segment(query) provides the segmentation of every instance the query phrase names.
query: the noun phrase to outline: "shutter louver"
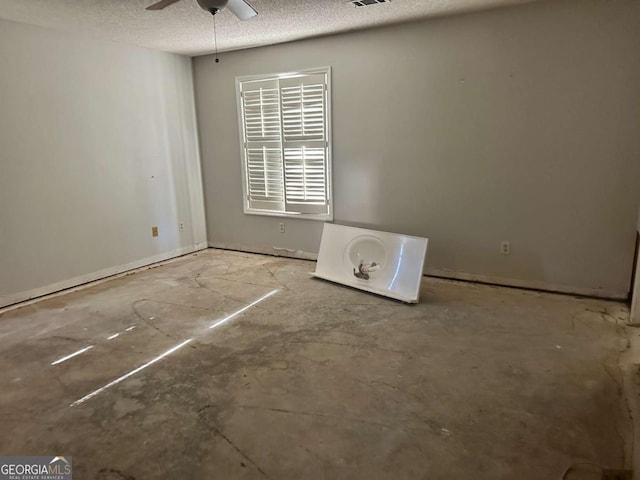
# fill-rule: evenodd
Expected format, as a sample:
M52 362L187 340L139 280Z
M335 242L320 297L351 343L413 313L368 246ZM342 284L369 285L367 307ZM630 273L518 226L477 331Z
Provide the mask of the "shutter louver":
M294 148L285 148L285 182L287 202L296 203L315 203L324 205L326 201L325 162L324 148L304 147Z
M291 87L281 87L282 104L283 130L285 141L303 140L324 140L325 134L324 89L324 84L303 85L305 84Z
M250 199L260 201L273 201L282 202L284 198L283 191L282 160L282 150L279 148L271 148L264 147L260 148L247 148L247 154L248 186Z
M257 90L249 90L244 92L244 102L246 141L281 141L281 136L280 101L278 88L261 88Z

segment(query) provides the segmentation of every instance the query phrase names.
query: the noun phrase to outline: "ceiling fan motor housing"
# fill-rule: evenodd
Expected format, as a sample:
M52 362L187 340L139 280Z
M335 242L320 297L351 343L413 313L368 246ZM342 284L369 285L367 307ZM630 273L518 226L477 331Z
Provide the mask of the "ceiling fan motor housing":
M209 12L214 15L220 10L224 8L227 4L229 0L197 0L197 2L201 8Z

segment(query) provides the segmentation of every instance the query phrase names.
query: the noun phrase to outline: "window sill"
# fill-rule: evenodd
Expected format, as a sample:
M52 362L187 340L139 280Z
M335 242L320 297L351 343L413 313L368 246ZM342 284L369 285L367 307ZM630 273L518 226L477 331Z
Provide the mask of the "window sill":
M333 221L333 217L332 213L326 214L309 214L297 213L277 212L264 210L250 209L245 208L244 213L248 215L264 216L285 218L294 219L300 219L320 221L329 222Z

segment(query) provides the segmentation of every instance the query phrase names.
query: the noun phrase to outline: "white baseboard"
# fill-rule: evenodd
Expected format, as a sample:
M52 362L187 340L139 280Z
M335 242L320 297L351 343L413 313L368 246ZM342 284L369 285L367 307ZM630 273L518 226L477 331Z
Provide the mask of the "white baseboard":
M559 285L538 281L513 279L486 275L461 272L438 268L431 268L427 267L425 272L426 276L455 280L460 280L502 286L544 291L554 293L558 293L617 300L627 300L628 292L609 291L600 289ZM209 242L209 247L244 252L270 255L309 260L317 260L317 253L313 253L276 247L260 247L241 244L228 244L216 242Z
M27 291L17 293L0 297L0 313L32 303L44 296L71 289L74 291L114 277L123 275L135 270L146 268L154 264L206 249L208 245L203 242L195 245L160 254L123 265L112 267ZM607 290L551 284L545 282L513 279L434 268L427 268L425 275L439 278L469 281L509 287L513 287L567 294L618 300L627 300L628 292L607 291ZM216 242L209 242L208 247L229 250L308 260L317 260L317 253L306 252L278 247L260 247L241 244L228 244Z
M26 291L0 297L0 313L27 305L31 300L36 301L41 299L40 297L53 294L65 290L69 290L74 291L119 276L130 273L132 271L146 268L154 264L205 249L208 246L203 242L193 246L185 247L172 251L163 253L123 265L111 267L87 274L58 282Z
M469 281L480 283L544 291L554 293L558 293L601 298L615 300L626 300L629 292L609 291L600 289L551 284L546 282L529 280L522 280L478 274L459 272L445 269L431 268L426 268L426 275L439 278Z
M276 246L270 247L248 246L250 245L238 244L234 243L230 244L215 242L209 242L209 247L213 248L251 253L262 254L276 256L317 261L317 253L305 252L301 250L294 250Z

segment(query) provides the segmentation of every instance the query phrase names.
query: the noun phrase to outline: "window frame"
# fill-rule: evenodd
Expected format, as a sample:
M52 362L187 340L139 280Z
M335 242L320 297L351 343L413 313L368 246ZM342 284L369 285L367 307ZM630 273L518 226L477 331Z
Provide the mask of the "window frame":
M332 145L331 110L331 98L332 94L331 79L331 67L319 67L278 73L237 76L235 80L236 86L236 101L238 120L238 134L240 149L243 195L243 208L244 214L253 215L295 218L323 221L333 221ZM255 208L250 205L248 169L247 141L245 137L244 116L242 93L242 84L246 82L277 80L302 76L311 76L314 75L326 75L325 107L326 158L325 173L326 191L327 213L303 213L292 211L286 211L286 199L283 200L285 207L283 211ZM284 134L281 133L282 156L284 161ZM283 189L287 188L283 176ZM284 177L284 162L283 164L283 175Z

